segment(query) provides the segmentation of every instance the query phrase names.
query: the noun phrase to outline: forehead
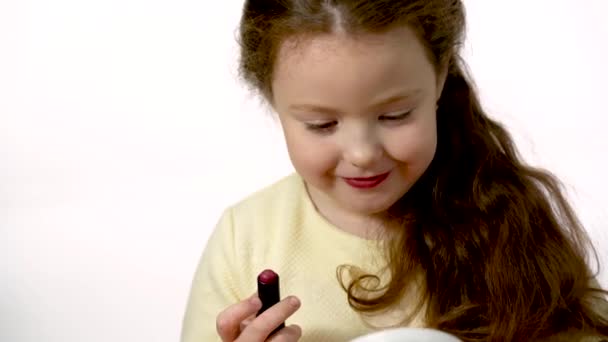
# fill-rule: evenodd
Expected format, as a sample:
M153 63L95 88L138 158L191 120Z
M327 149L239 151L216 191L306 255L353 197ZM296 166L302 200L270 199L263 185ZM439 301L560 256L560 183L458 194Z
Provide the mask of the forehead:
M428 58L425 49L413 31L405 27L392 30L385 33L351 36L341 33L328 34L302 38L298 37L285 41L279 51L274 69L273 90L275 102L307 100L336 102L341 99L351 101L353 97L363 101L393 88L417 88L432 87L435 82L435 71Z

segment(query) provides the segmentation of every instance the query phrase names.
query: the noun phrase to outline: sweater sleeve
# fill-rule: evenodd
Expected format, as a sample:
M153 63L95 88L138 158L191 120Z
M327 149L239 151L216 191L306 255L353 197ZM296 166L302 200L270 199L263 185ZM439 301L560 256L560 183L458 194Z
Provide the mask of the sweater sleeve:
M229 209L224 212L209 239L194 275L185 314L182 323L181 342L202 342L221 341L216 331L216 316L227 307L239 301L238 281L237 276L239 272L236 268L234 232L232 211Z

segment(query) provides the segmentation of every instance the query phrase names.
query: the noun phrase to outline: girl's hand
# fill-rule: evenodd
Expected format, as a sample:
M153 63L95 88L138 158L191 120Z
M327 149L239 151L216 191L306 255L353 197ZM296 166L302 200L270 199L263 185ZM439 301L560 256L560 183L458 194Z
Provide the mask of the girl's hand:
M238 303L234 304L227 308L217 316L216 325L217 331L223 342L263 342L261 341L285 342L298 341L302 334L300 326L295 325L287 326L269 337L269 336L278 326L299 309L300 305L300 301L296 297L290 296L273 306L257 317L254 317L262 305L256 293L249 298Z

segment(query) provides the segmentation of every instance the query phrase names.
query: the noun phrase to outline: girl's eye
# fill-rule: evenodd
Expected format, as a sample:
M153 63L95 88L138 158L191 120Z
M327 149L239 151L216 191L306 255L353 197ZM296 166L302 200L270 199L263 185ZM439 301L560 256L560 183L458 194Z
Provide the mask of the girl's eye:
M405 119L410 116L412 111L408 111L406 112L402 112L397 114L391 115L385 115L381 116L380 120L393 121L397 121Z
M337 126L337 121L327 121L329 122L318 123L312 124L314 123L306 123L306 128L311 131L321 133L329 133ZM380 120L393 122L397 122L403 120L407 118L412 114L412 110L405 112L400 112L395 114L387 115L381 115Z
M334 121L330 122L329 122L317 124L306 124L306 128L309 130L317 132L329 132L337 123Z

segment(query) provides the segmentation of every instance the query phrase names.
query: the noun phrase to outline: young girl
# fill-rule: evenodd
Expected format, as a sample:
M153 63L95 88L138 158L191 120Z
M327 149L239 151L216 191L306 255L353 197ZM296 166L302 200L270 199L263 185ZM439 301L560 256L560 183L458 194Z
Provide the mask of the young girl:
M240 30L242 76L277 112L296 173L254 194L225 211L207 245L195 276L182 330L182 342L235 341L263 341L284 321L287 325L269 338L274 341L346 341L374 330L397 326L428 327L446 331L465 341L592 340L608 335L607 300L586 262L589 243L581 225L551 174L523 164L507 131L483 111L459 55L466 23L463 5L459 0L246 0ZM283 300L256 318L261 305L256 293L256 275L266 268L278 272Z

